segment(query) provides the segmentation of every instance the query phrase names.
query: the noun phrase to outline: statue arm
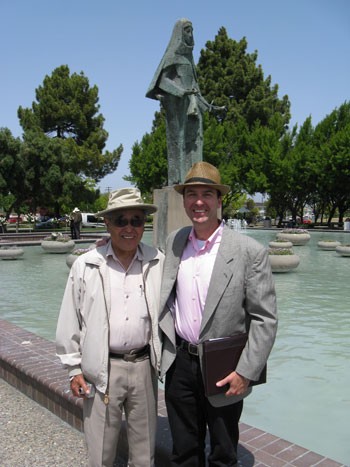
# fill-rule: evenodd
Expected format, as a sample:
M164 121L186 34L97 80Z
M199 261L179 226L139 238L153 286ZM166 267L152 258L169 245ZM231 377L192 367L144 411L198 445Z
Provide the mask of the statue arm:
M158 86L164 93L170 94L180 98L184 97L185 95L196 94L199 92L195 89L187 89L181 85L181 81L180 77L176 74L176 68L172 67L164 69L161 75Z
M197 93L197 97L201 107L203 108L201 109L207 110L210 112L220 112L225 111L227 110L225 106L216 106L211 103L208 103L206 99L201 95L199 91Z

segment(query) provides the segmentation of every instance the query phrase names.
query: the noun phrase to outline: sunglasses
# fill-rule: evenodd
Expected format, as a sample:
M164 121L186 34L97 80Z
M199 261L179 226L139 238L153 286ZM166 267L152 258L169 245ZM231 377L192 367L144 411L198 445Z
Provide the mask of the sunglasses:
M113 226L118 227L120 228L125 227L129 224L133 227L135 228L144 226L145 222L144 218L137 217L133 217L129 219L122 217L118 217L116 218L110 218L110 221Z

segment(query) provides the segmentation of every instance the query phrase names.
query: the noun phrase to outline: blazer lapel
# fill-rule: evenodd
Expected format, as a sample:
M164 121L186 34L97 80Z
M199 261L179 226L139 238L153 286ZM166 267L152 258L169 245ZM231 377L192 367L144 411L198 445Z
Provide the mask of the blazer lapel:
M225 227L221 242L215 262L209 286L205 305L202 320L200 334L207 324L216 308L216 307L225 291L234 273L234 264L237 247L228 236L231 232Z
M186 244L191 227L185 227L176 233L172 243L169 246L166 251L166 257L164 265L162 286L160 304L160 317L167 311L165 306L175 284L177 276L178 269L182 254Z

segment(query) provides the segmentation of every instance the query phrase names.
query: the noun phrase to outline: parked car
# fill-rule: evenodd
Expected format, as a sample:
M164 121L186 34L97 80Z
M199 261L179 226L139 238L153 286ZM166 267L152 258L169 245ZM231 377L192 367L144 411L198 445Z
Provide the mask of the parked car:
M101 227L105 227L105 225L102 218L100 218L96 217L93 213L82 213L82 227L94 227L92 228Z
M52 218L49 218L49 219L39 222L38 222L35 224L35 228L40 229L48 229L53 228L57 226L57 222Z
M36 228L50 228L67 227L68 223L68 217L64 216L59 218L50 218L46 217L45 219L36 222Z
M23 218L20 214L19 218L17 215L10 215L9 220L8 218L8 222L11 224L16 224L18 219L19 223L23 222Z

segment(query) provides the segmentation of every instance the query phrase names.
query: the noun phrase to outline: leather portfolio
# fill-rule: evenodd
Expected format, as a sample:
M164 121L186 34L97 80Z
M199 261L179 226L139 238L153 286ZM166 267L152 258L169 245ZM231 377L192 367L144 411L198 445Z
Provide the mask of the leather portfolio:
M203 342L203 372L205 392L206 396L211 396L226 392L228 389L228 385L221 387L216 387L216 382L224 378L234 371L238 363L241 354L244 348L248 338L248 333L241 333L234 336L208 340ZM266 366L265 366L260 376L258 381L251 381L249 385L250 386L266 383Z

